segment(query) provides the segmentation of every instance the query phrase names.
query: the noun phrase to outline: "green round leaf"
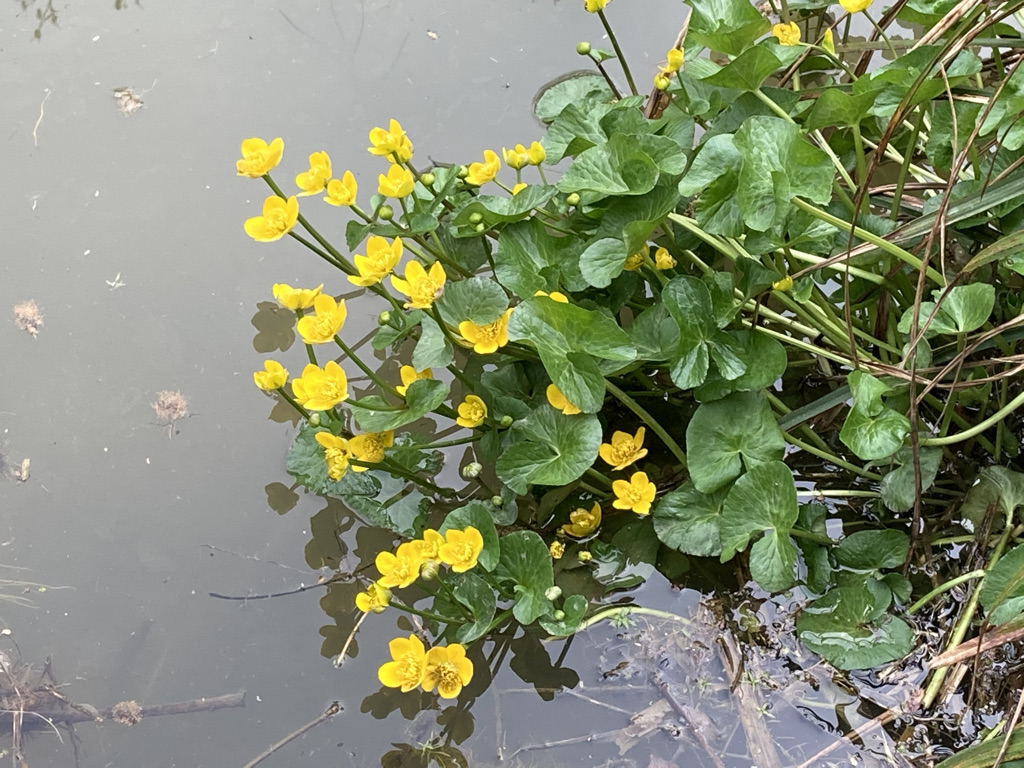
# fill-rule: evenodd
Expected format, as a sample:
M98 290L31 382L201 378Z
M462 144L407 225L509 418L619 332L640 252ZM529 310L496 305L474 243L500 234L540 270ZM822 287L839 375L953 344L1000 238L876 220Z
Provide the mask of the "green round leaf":
M719 556L722 550L720 536L721 514L727 491L723 489L708 495L699 493L689 481L678 489L666 494L657 504L652 513L654 529L663 544L686 554L697 556Z
M525 440L509 447L497 460L496 473L503 482L518 493L527 493L530 484L565 485L579 478L596 460L602 439L602 428L596 415L581 415L567 416L546 404L537 408L528 418L516 423L513 428L523 436Z

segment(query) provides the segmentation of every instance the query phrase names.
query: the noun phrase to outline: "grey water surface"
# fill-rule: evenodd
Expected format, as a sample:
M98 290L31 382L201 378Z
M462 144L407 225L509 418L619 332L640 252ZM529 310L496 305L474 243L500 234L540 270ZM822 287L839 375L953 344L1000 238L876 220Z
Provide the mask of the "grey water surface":
M332 623L318 604L322 589L270 600L224 602L208 592L242 596L292 589L326 574L311 542L313 515L354 550L359 527L319 498L301 494L287 515L276 512L291 485L283 465L294 428L251 382L266 356L252 321L276 281L342 293L349 285L296 243L254 244L241 229L269 192L261 181L235 177L239 143L248 136L283 137L287 148L276 179L287 189L312 151L328 150L337 171L354 170L365 201L383 164L366 152L368 130L397 117L415 142L417 157L453 162L474 162L485 150L541 138L530 104L540 84L583 64L573 49L582 38L601 45L602 27L577 1L439 0L228 1L0 0L0 132L2 236L0 275L0 450L12 467L31 459L29 480L18 482L9 468L0 484L0 566L0 577L46 585L5 591L32 600L31 608L0 601L0 628L11 631L5 648L38 666L50 656L66 697L103 708L125 698L153 704L248 691L245 708L148 720L130 729L110 723L78 725L82 766L240 766L339 700L346 710L268 760L265 765L376 766L394 742L409 742L402 713L362 712L364 699L380 689L375 673L396 630L394 616L370 617L359 634L360 654L339 670L332 667L320 627ZM619 0L607 9L645 88L685 16L676 0ZM586 734L593 713L524 693L500 723L507 744ZM495 703L487 693L472 708L475 723L462 746L479 766L496 756ZM75 765L72 745L47 732L26 742L23 753L31 768ZM303 211L341 245L346 213L307 197ZM187 397L189 414L169 427L158 423L150 405L164 389ZM36 338L15 326L11 308L29 298L37 302L45 322ZM346 332L356 339L373 328L378 306L352 302ZM128 87L143 100L140 110L122 115L114 91ZM667 604L681 599L657 585L650 600ZM573 762L601 763L584 744ZM293 351L274 355L295 368L302 363ZM506 667L498 682L522 685ZM542 734L530 724L562 722ZM373 534L359 533L364 550Z

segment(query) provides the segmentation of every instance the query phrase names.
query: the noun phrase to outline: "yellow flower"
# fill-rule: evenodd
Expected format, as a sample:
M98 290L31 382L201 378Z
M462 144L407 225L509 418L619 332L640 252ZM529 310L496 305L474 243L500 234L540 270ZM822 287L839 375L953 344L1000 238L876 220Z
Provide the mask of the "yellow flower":
M400 237L396 237L390 245L385 237L371 236L367 242L367 255L354 254L353 259L359 274L348 276L348 280L354 284L365 287L379 283L397 266L402 256L404 248L403 243Z
M873 0L840 0L840 4L847 12L854 13L864 11L871 6Z
M406 268L404 279L400 279L392 274L391 281L394 288L409 297L410 301L405 303L405 307L411 309L428 309L432 306L434 301L442 295L446 279L446 274L440 262L434 262L428 272L418 261L411 261Z
M392 162L407 162L413 155L413 146L398 121L391 119L389 123L389 130L377 127L370 131L369 138L373 146L369 147L368 151L372 154L380 156L389 156Z
M300 318L297 323L297 329L305 344L319 344L331 342L340 331L344 324L347 316L347 311L344 299L336 302L333 297L321 294L315 297L314 302L315 315L307 315Z
M482 399L475 395L468 395L463 402L458 407L458 412L459 416L456 420L459 425L468 428L472 428L479 427L484 421L487 415L487 408Z
M313 306L315 298L321 294L323 288L323 284L314 289L296 289L287 284L273 284L272 291L275 298L282 306L292 310L307 309Z
M777 281L772 284L773 289L778 290L783 292L790 291L793 287L794 282L791 276L788 275Z
M244 227L247 234L258 242L272 242L278 240L293 229L298 219L299 208L296 196L292 196L285 200L278 196L273 195L265 199L261 216L253 217L246 220Z
M668 77L659 71L653 79L653 84L656 89L660 91L667 91L671 84L671 82Z
M569 535L578 538L582 538L588 535L594 531L600 526L602 518L601 508L599 503L596 501L590 511L580 508L574 509L570 514L570 523L562 525L562 530Z
M383 586L391 588L406 587L414 583L419 574L423 559L418 550L411 542L405 542L399 546L395 553L383 551L378 554L375 560L375 566L383 576L377 582Z
M297 186L302 190L299 196L313 195L323 191L331 177L332 171L329 155L325 152L314 152L309 157L310 169L298 175L295 180Z
M679 71L684 63L684 50L677 48L671 48L666 55L666 64L659 68L662 74L671 74Z
M408 388L414 381L422 379L433 379L432 370L428 368L422 371L417 372L412 366L407 365L403 365L400 370L400 375L403 385L394 387L400 396L404 397Z
M349 448L355 459L369 463L378 463L384 460L386 449L392 447L394 443L394 434L393 430L382 432L373 432L355 436L349 440ZM367 467L359 466L354 466L353 471L358 472L366 471Z
M514 185L512 192L513 196L517 194L528 187L528 184L524 183L525 182L521 182Z
M422 538L411 542L418 551L424 561L436 561L440 559L439 552L439 547L445 543L445 538L434 529L425 529Z
M533 295L536 297L547 297L556 302L568 304L569 300L567 296L557 291L549 293L542 291L538 291Z
M354 176L351 171L346 171L341 180L335 179L331 179L326 185L327 196L322 199L328 203L340 207L353 205L356 201L358 186Z
M499 158L496 153L491 150L485 150L483 163L478 162L472 163L469 167L469 172L465 179L467 183L472 185L481 186L493 180L500 169L501 163Z
M796 45L800 42L801 34L798 26L794 21L787 24L782 23L776 24L772 27L772 33L778 40L781 46L792 46Z
M320 411L325 411L348 399L347 378L344 372L336 362L330 361L321 369L315 364L306 364L301 377L292 381L292 389L296 399L304 408Z
M436 687L441 698L451 699L457 698L463 687L471 681L474 671L472 662L467 658L464 647L456 642L447 646L431 648L426 655L426 672L422 681L423 690L430 692Z
M414 190L415 182L412 172L399 165L392 164L387 175L379 175L378 193L386 197L404 198Z
M525 145L518 144L511 150L503 148L503 155L505 163L510 167L517 170L522 168L530 164L530 160Z
M642 447L646 428L640 426L635 436L625 432L619 431L614 432L611 443L603 443L599 449L599 455L604 461L613 466L613 470L620 470L646 456L648 451Z
M639 515L648 515L656 494L656 487L644 472L636 472L631 477L629 481L617 480L613 482L613 491L616 497L612 505L617 509L628 509Z
M393 688L400 688L402 692L407 692L417 687L423 681L426 670L426 652L423 643L413 633L407 638L394 638L389 644L389 650L393 660L382 665L378 671L378 678L383 685Z
M546 152L543 146L535 140L526 151L530 165L539 166L546 160Z
M568 400L560 390L553 384L549 384L546 390L546 396L548 401L551 406L559 410L566 415L573 415L581 413L581 409Z
M374 612L375 613L381 613L388 607L391 597L391 590L383 586L378 583L374 583L369 586L366 592L362 592L357 594L355 601L357 608L364 613Z
M659 247L656 251L655 256L655 265L658 270L666 270L674 268L677 263L675 258L669 253L667 249L663 247Z
M585 10L590 13L595 13L603 9L610 0L585 0Z
M554 561L562 558L565 551L565 545L560 541L555 540L549 545L549 552Z
M325 448L325 459L328 469L328 476L334 481L340 480L348 471L351 453L348 440L334 435L324 430L315 434L316 441Z
M824 34L822 42L822 47L831 55L835 56L836 52L832 28L827 28Z
M509 308L497 320L485 325L478 325L468 320L460 322L458 328L461 335L472 345L475 352L479 354L490 354L495 352L501 347L507 345L509 340L507 329L508 322L513 309Z
M644 252L638 252L627 257L623 269L627 271L638 271L644 263Z
M269 145L261 138L250 138L243 141L241 147L242 158L236 162L237 175L252 178L258 178L266 174L278 165L282 157L284 145L282 138L275 138Z
M288 371L280 364L272 360L266 360L264 363L265 372L258 371L254 372L254 380L257 387L262 390L267 391L275 390L284 386L288 378Z
M445 534L445 543L439 546L438 553L440 560L451 567L452 571L460 573L470 570L477 565L479 555L482 551L484 543L482 535L475 527L469 526L463 530L449 529Z

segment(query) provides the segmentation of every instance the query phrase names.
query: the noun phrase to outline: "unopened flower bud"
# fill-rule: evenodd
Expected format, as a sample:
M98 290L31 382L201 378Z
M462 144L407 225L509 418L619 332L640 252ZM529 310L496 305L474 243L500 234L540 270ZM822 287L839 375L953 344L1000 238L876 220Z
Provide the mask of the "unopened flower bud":
M479 212L475 212L470 215L468 220L470 224L475 225L481 223L483 220L483 215Z
M545 591L545 596L549 601L553 601L558 599L562 595L562 591L560 587L556 585L549 588Z
M464 478L469 479L477 478L481 473L483 469L482 465L477 462L471 462L463 467L461 471Z
M388 221L392 220L394 216L394 212L393 208L389 205L382 205L378 211L378 216L381 220Z
M579 552L577 556L580 562L588 562L592 560L593 556L589 551L584 550Z
M465 179L469 173L468 167L459 165L456 170L456 176L461 179Z
M419 179L425 186L430 187L434 184L435 180L435 176L432 172L428 172L422 174Z
M500 426L505 427L510 427L514 421L513 416L506 414L501 418L500 422Z
M554 620L559 621L563 621L565 618L565 612L562 610L557 610L552 613Z
M549 545L549 552L552 558L556 560L560 559L564 554L565 548L563 542L555 540Z
M589 55L591 48L591 44L586 41L582 41L576 46L576 50L579 55L584 56Z
M660 91L665 91L669 88L670 84L670 80L665 76L660 74L654 77L654 87Z
M426 560L421 564L420 571L420 577L427 581L433 580L437 576L439 569L439 562L436 560Z
M391 320L391 316L390 311L386 310L380 313L378 317L377 321L380 326L385 326L389 324Z
M308 424L312 427L316 427L320 426L321 422L321 412L314 412L309 415L308 420Z
M487 229L487 225L481 222L474 226L474 231L478 233L484 233Z
M491 497L490 502L492 505L499 508L503 506L504 500L500 495L496 495Z
M566 199L566 203L570 206L578 206L581 200L580 195L574 192L568 195Z

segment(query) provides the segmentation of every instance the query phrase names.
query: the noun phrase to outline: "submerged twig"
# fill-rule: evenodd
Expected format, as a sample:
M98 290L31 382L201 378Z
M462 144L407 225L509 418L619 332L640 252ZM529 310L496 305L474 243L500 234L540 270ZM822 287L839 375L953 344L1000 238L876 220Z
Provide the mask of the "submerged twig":
M311 721L285 737L273 745L267 750L245 765L244 768L253 768L268 757L269 757L292 741L323 722L329 719L343 710L338 701L334 701L323 713Z

